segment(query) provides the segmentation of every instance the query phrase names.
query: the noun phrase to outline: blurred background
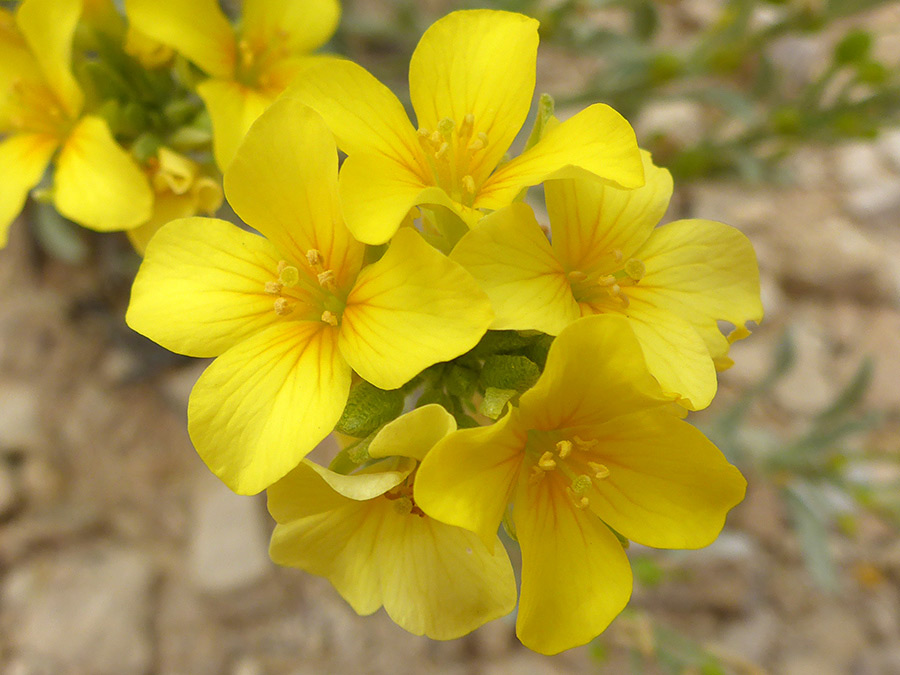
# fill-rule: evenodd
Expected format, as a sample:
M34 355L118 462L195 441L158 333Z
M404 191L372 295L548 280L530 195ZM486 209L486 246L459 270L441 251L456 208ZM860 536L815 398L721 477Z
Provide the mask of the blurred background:
M263 498L235 497L204 468L187 439L185 412L190 388L207 363L171 355L127 330L122 317L138 259L123 236L97 235L61 222L48 205L30 203L0 255L0 673L11 675L306 675L315 673L598 674L896 675L900 668L900 2L869 0L665 0L501 0L469 4L432 0L348 0L331 50L355 58L404 98L408 58L425 27L449 10L472 6L517 10L541 19L537 93L553 94L561 118L596 100L614 106L635 125L640 143L676 176L676 193L666 220L690 216L719 220L740 228L753 241L760 263L766 319L750 338L733 346L734 368L722 374L719 395L709 410L691 417L747 475L750 490L714 546L693 553L629 549L637 583L631 607L594 643L551 658L532 654L516 643L513 617L495 621L463 639L444 644L408 635L382 615L358 618L324 580L270 563L266 548L271 528Z

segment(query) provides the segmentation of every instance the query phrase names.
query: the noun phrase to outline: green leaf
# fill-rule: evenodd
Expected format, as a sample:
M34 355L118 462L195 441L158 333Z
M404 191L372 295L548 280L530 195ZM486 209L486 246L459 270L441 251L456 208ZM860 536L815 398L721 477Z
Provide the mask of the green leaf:
M828 547L828 532L826 526L827 506L820 490L813 485L805 482L798 482L784 489L784 496L800 542L806 565L815 582L830 593L838 590L838 581L834 562Z
M498 419L502 414L507 404L518 392L514 389L502 389L491 387L487 387L479 409L480 413L494 420Z

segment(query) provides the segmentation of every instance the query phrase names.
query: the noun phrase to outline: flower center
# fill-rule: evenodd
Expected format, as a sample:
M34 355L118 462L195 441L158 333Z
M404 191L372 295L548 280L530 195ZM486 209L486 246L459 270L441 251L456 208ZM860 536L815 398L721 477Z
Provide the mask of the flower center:
M471 114L467 114L458 126L452 118L444 118L439 121L437 130L432 131L425 128L418 129L418 138L436 185L441 188L455 201L471 207L474 202L478 187L473 177L471 165L474 159L485 150L489 142L486 132L474 133L475 117Z
M237 41L237 61L235 69L235 80L248 87L265 89L271 84L270 71L273 65L290 55L290 50L286 44L287 36L286 32L280 31L274 35L268 43L254 43L244 38Z
M413 487L415 470L400 484L382 495L387 499L393 501L394 510L403 515L415 515L423 518L426 514L417 506L413 497Z
M332 326L339 326L345 303L336 284L334 270L324 268L324 258L318 250L312 249L307 252L306 259L307 265L302 270L284 260L279 261L277 268L278 278L265 283L265 292L274 297L273 308L276 314L283 317L293 314L298 307L305 309L313 309L313 317L302 315L296 318L319 320Z
M560 432L546 432L529 430L526 445L526 454L532 462L529 480L532 484L537 484L544 480L547 475L559 476L568 483L565 489L575 508L586 509L589 505L589 493L595 482L607 478L610 472L607 466L592 459L594 448L600 444L596 439L583 440L577 435L560 439Z
M621 303L623 307L629 307L629 300L623 289L638 284L645 274L645 264L637 258L630 258L622 264L623 256L622 252L616 249L609 252L618 268L611 273L597 270L586 272L579 270L571 270L566 274L576 301L583 302L595 302L599 300L614 299Z

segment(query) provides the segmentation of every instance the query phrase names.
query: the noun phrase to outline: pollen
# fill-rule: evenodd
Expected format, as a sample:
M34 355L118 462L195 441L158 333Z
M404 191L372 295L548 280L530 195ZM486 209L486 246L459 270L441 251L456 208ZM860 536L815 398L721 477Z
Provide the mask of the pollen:
M575 507L581 510L587 509L590 503L588 497L578 493L570 487L566 487L566 493L572 501Z
M554 469L557 465L552 452L550 451L545 451L542 455L538 461L538 467L546 471Z
M325 270L317 274L317 279L320 286L328 288L334 286L335 275L333 270Z
M265 292L270 295L280 295L283 289L282 283L275 281L271 281L265 283Z
M321 321L328 324L332 326L338 326L338 321L337 316L328 310L324 310L321 316Z
M592 461L587 463L589 468L594 474L594 478L601 480L609 476L610 471L606 465Z
M579 270L571 270L567 275L570 281L575 282L582 282L588 279L588 275L584 272Z
M281 316L285 316L289 314L293 311L293 307L284 297L278 297L274 302L274 310L277 315Z
M645 274L646 269L644 264L640 259L632 258L625 263L624 268L626 275L635 281L641 280Z
M560 459L564 459L569 456L573 449L573 445L571 441L567 440L563 440L556 443L556 449Z
M321 252L316 249L309 249L306 254L306 258L309 264L314 267L322 265L323 260Z
M572 440L579 450L587 450L591 449L599 444L599 441L595 439L585 440L581 439L579 436L574 436Z

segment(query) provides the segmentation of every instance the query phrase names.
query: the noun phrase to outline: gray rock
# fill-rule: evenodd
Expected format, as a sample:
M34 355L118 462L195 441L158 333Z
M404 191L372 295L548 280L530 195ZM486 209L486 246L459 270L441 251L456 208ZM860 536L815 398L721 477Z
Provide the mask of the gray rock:
M700 141L704 133L703 114L703 109L701 105L695 102L683 101L669 101L653 102L644 107L634 124L639 139L648 139L656 135L662 135L674 142L681 147L688 147L694 145Z
M236 495L210 473L201 472L194 488L192 536L189 552L189 566L191 578L196 587L209 593L223 593L250 585L262 579L272 567L268 554L269 529L265 521L261 498Z
M0 381L0 448L16 448L29 449L39 442L41 436L40 401L38 389L34 384L13 380Z
M900 129L896 128L882 132L877 141L878 148L882 155L896 172L900 173Z
M838 179L845 188L854 188L864 186L889 174L888 170L876 145L870 142L860 142L854 141L842 145L835 150L836 171Z
M10 468L0 459L0 522L11 515L16 509L20 501L17 483Z
M150 621L149 595L155 572L149 561L136 551L108 546L76 551L41 560L17 569L8 576L2 588L2 612L7 618L12 647L21 663L39 668L51 664L55 672L90 673L94 675L141 675L149 672L153 659L153 648L148 629Z

